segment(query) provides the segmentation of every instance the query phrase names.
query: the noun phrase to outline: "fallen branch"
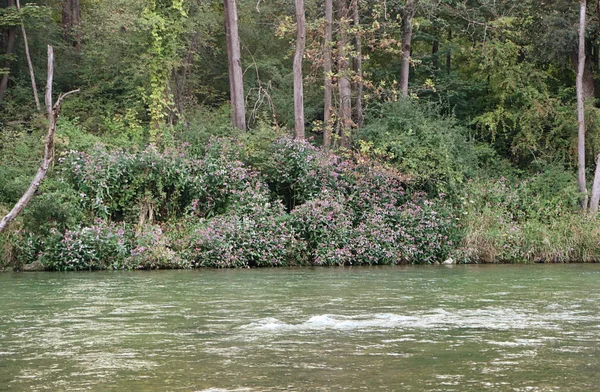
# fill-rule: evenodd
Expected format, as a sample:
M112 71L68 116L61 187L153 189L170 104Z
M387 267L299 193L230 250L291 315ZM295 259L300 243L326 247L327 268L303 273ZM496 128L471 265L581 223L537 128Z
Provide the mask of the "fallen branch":
M68 92L59 96L55 104L52 104L52 91L53 69L54 55L52 46L48 46L48 72L46 92L46 102L47 116L49 124L45 145L44 156L36 174L33 180L26 191L13 208L0 222L0 233L16 218L29 202L45 177L50 166L53 160L54 150L54 137L56 129L56 125L60 112L61 104L65 97L73 93L79 92L79 89Z

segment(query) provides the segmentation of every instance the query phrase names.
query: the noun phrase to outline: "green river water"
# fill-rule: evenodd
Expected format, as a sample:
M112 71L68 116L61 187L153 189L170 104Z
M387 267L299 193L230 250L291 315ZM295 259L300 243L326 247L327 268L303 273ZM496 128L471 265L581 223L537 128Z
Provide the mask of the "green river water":
M0 391L362 391L600 391L600 265L551 265L505 266L449 266L358 268L344 268L66 273L0 273Z

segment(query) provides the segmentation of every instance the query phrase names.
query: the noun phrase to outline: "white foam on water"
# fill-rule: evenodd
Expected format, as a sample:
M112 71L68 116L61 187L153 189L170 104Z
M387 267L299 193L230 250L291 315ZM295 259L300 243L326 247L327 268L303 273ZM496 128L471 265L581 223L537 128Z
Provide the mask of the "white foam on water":
M563 324L575 321L598 321L600 317L591 315L584 315L569 311L541 313L536 311L519 311L508 308L489 307L491 308L447 310L440 308L425 312L413 312L409 315L390 313L379 313L350 316L335 314L323 314L310 317L304 321L288 323L272 317L261 319L241 327L244 330L260 332L276 332L329 331L350 331L404 329L435 329L440 330L463 329L512 330L520 330L533 328L559 330ZM517 341L516 345L527 345L539 342Z
M226 389L223 388L207 388L209 389L205 389L196 391L194 392L245 392L252 391L251 389L247 388Z

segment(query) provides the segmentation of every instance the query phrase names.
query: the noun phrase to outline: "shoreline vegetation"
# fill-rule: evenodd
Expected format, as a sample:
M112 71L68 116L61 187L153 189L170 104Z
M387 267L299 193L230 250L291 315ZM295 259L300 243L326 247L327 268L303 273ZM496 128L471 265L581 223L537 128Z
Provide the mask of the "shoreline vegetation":
M338 0L257 3L249 0L163 1L146 0L62 1L0 0L0 218L0 269L113 270L185 268L222 268L462 263L547 263L600 262L600 228L597 211L600 195L600 9L584 1L404 1ZM40 101L41 81L46 80L45 109Z
M274 267L279 266L317 266L464 263L556 263L600 261L600 230L595 219L578 212L578 195L570 172L556 165L527 177L518 172L512 177L491 178L486 170L504 163L488 149L457 137L451 119L430 118L414 134L406 136L402 144L429 144L428 162L443 161L424 170L419 164L414 171L408 152L402 160L393 158L394 140L382 143L370 134L372 126L381 127L381 123L367 124L355 143L362 148L334 153L315 146L311 141L297 141L266 126L250 133L226 137L206 136L206 140L180 142L177 147L112 147L86 137L87 153L69 148L82 143L80 135L59 130L59 162L17 224L1 237L5 268L67 271L71 270ZM418 111L415 103L392 103L388 111L401 114L407 105ZM441 141L430 141L432 131ZM439 130L446 128L453 137Z

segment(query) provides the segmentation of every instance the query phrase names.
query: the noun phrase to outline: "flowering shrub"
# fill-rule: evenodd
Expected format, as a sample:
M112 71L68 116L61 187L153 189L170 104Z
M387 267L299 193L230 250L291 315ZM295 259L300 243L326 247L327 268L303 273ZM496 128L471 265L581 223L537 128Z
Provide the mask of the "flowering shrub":
M99 146L88 154L72 153L64 160L61 184L72 187L69 195L79 195L80 202L87 216L80 221L94 221L94 225L69 226L34 235L22 242L22 260L40 259L47 268L56 270L185 268L192 267L256 267L298 264L333 265L415 263L430 263L447 257L458 240L458 233L452 213L440 203L434 204L414 195L413 202L403 189L410 180L398 171L359 154L342 157L319 150L307 142L284 138L273 143L273 155L259 164L260 172L252 171L242 162L243 150L239 143L228 139L212 139L204 149L204 157L188 157L184 148L159 151L152 146L143 151L108 150Z
M398 237L398 242L402 256L402 261L410 263L432 263L436 261L442 261L448 257L461 238L460 226L457 219L451 210L427 200L423 200L419 202L410 202L399 208L397 213L391 218L394 222Z
M352 233L352 240L349 244L353 255L350 263L357 264L364 264L369 265L382 264L386 265L399 263L402 259L402 250L399 241L399 233L385 218L385 211L378 208L363 216L362 221L354 229Z
M184 151L169 149L162 152L151 146L143 151L129 151L118 149L110 151L98 144L90 153L71 152L63 163L63 172L80 194L83 204L97 215L104 218L126 217L133 214L136 220L142 203L146 203L152 207L152 215L159 219L165 219L181 210L194 196L194 178L199 170L200 162L185 157Z
M71 182L79 194L84 205L96 215L104 218L123 219L133 222L147 223L154 220L165 221L171 218L180 217L191 205L198 216L213 216L227 211L230 197L234 192L242 190L256 183L256 175L246 168L239 158L239 147L228 139L213 139L206 148L205 156L200 159L188 157L185 148L167 149L161 152L152 146L143 151L109 150L97 145L91 153L71 152L63 163L63 173L67 180Z
M352 263L352 252L351 245L353 230L353 216L346 208L344 196L324 191L319 197L304 204L292 211L292 221L300 237L306 242L308 252L312 262L317 265L343 265Z
M137 230L129 256L124 260L122 265L113 264L113 268L136 269L158 269L187 268L191 267L191 263L184 260L171 248L170 240L165 235L159 225L146 225Z
M407 197L403 185L410 181L407 176L403 175L393 168L387 167L378 162L359 155L356 155L339 163L339 169L340 174L335 188L346 195L348 204L359 221L366 218L376 207L381 213L388 209L392 209L406 202Z
M315 147L307 141L294 140L286 137L280 139L275 142L270 159L259 168L267 184L277 197L282 199L288 210L293 208L313 198L320 193L322 188L334 188L336 180L339 176L337 165L340 158L332 154L327 153Z
M346 199L341 194L334 195L324 192L320 198L310 201L292 211L294 224L301 238L306 241L310 257L315 264L324 265L421 263L430 263L443 260L448 257L456 242L460 238L455 219L449 211L435 210L433 203L424 200L421 204L409 203L398 207L388 204L376 205L370 211L361 213L360 220L356 218Z
M245 203L238 203L232 213L215 217L209 220L201 219L189 235L183 251L196 267L216 267L220 268L235 267L251 267L282 266L294 261L293 258L302 245L295 240L294 234L282 205L278 202L269 202L266 190L249 190L238 195Z
M96 224L88 227L82 227L72 230L66 230L64 234L54 233L45 244L41 260L42 264L49 269L67 271L74 270L105 269L114 265L121 265L129 253L129 243L126 237L127 227L122 224L117 224L99 219Z

